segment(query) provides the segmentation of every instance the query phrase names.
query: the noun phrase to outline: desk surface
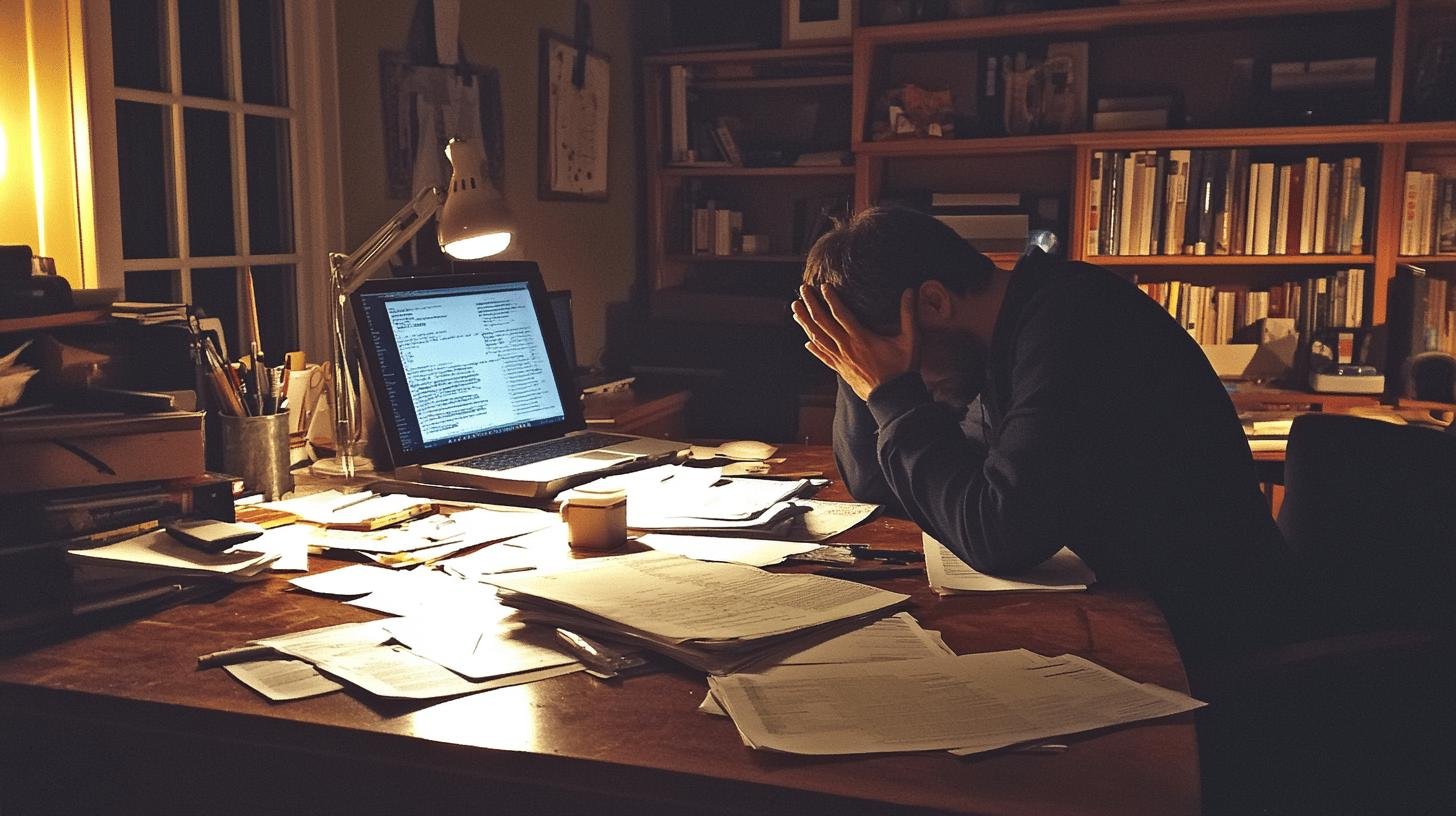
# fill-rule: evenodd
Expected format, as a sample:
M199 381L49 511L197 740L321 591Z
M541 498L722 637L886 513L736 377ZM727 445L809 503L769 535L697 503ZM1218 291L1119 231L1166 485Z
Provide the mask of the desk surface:
M306 765L368 755L399 767L395 782L408 785L412 768L449 773L458 785L477 785L477 794L504 783L534 786L560 796L599 795L686 811L883 812L887 807L968 813L1195 813L1199 807L1198 760L1191 714L1072 739L1062 754L1004 754L962 759L944 753L821 758L753 752L742 745L730 721L696 712L707 686L701 675L683 670L600 684L583 673L428 705L383 703L349 692L283 704L270 704L219 670L195 671L195 656L266 635L374 617L373 613L288 589L282 578L243 587L213 603L180 607L0 661L0 723L66 721L81 735L114 727L169 735L202 734L246 746L244 757L295 751ZM1104 586L1070 595L937 598L921 576L883 580L878 585L914 595L912 613L959 653L1025 647L1044 654L1077 653L1133 678L1186 692L1186 678L1162 617L1148 599ZM883 546L919 547L917 528L907 521L879 517L842 537ZM794 468L834 470L827 450L790 448ZM28 757L10 741L9 763L25 763ZM249 766L231 766L232 778L250 779ZM846 497L836 482L825 497Z

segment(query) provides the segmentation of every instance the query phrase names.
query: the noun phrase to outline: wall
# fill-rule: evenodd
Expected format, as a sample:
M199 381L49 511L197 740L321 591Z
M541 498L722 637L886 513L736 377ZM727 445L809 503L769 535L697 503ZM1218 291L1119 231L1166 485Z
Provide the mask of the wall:
M537 154L539 30L544 27L569 36L574 28L574 3L570 0L465 0L461 4L460 39L471 62L496 66L501 74L506 166L505 195L520 227L521 257L539 261L549 289L572 289L579 356L583 363L594 362L604 347L606 303L625 300L638 269L639 214L638 125L634 100L638 84L633 55L631 0L593 0L592 5L595 50L611 58L609 200L604 203L545 201L537 199ZM379 51L404 49L415 0L347 0L338 4L337 30L345 228L351 250L404 203L387 197L384 173L379 87Z
M0 0L0 216L0 244L27 244L38 254L56 258L57 270L75 286L95 285L95 251L93 246L86 115L78 2L74 0Z

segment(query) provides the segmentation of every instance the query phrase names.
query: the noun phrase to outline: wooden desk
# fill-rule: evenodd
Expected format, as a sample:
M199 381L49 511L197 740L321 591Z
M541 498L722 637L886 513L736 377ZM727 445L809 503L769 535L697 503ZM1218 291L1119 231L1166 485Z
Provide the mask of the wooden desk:
M686 428L686 407L691 395L689 391L663 386L634 384L632 387L604 393L586 395L583 400L583 413L591 429L635 434L675 440L685 440Z
M1005 754L962 759L943 753L848 757L800 757L751 751L742 745L730 721L695 712L707 688L702 675L684 670L602 683L582 674L425 705L382 702L350 691L286 704L270 704L219 670L194 671L195 656L264 635L374 617L361 609L287 590L283 580L271 579L209 604L180 607L0 662L0 812L11 815L37 810L68 812L343 812L382 813L456 812L732 812L821 813L948 812L990 814L1187 814L1199 810L1198 758L1191 714L1074 739L1063 754ZM959 653L1023 647L1047 654L1078 653L1128 676L1186 692L1184 672L1159 612L1140 595L1105 587L1070 595L937 598L921 576L884 580L881 586L914 595L912 613ZM846 540L907 548L919 547L918 530L907 521L881 517L846 534ZM793 467L834 472L827 449L790 449ZM825 495L845 497L837 483Z

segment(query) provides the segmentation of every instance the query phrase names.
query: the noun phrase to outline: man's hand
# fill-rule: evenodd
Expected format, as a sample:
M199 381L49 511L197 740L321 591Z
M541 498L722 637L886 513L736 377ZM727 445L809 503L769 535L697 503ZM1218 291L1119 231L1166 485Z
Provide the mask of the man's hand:
M896 336L881 336L862 326L829 286L821 286L817 289L801 285L800 298L792 304L793 317L809 338L805 346L819 361L838 373L862 400L881 384L918 367L919 349L915 317L915 289L907 289L902 295L900 307L900 330Z

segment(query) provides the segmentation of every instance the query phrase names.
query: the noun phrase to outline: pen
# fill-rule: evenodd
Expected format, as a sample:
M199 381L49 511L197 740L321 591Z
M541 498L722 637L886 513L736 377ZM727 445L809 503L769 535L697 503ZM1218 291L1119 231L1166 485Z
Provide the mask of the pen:
M334 513L340 510L355 506L375 497L375 494L366 490L353 494L347 494L342 502L330 508L330 513Z
M224 650L199 656L197 660L197 669L199 670L220 666L268 658L276 655L275 649L265 646L253 645Z

